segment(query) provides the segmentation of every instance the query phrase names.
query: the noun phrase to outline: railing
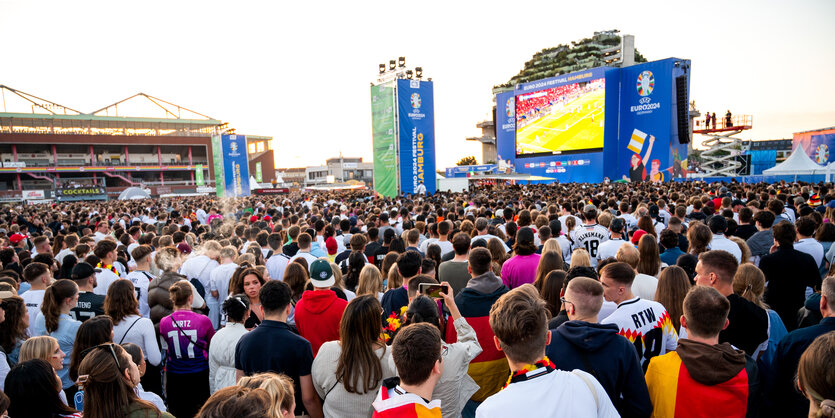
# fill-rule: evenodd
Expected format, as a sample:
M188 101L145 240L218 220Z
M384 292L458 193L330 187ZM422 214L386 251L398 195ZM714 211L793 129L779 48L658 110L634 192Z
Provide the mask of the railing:
M694 133L728 130L742 130L751 129L752 126L753 116L749 115L744 115L732 116L729 121L725 116L717 115L718 120L710 119L710 125L707 124L707 120L705 117L699 118L694 120Z

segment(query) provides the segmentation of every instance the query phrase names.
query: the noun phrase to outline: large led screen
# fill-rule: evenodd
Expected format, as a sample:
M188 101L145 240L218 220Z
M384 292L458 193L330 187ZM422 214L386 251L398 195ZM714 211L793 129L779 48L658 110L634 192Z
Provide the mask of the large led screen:
M516 156L521 157L598 151L602 150L604 142L605 88L605 78L598 79L541 90L516 96Z

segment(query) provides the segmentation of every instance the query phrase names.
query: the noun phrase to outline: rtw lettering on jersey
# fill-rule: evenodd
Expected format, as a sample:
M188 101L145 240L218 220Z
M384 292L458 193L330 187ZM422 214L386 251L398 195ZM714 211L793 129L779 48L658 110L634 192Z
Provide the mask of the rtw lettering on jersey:
M645 309L647 310L637 312L636 314L632 314L631 317L635 325L636 329L640 328L647 324L652 322L656 322L657 319L655 314L651 308Z

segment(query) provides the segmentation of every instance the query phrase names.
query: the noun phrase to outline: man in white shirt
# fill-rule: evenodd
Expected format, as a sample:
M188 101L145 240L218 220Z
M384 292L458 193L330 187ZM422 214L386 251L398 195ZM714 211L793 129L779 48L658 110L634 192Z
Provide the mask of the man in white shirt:
M575 238L576 247L585 249L589 254L592 267L596 267L599 259L599 246L604 242L609 240L609 233L608 229L596 223L597 215L597 209L594 205L588 204L583 209L584 225L575 233Z
M600 270L600 281L604 288L604 299L618 304L618 308L606 318L600 321L601 324L615 323L620 330L619 334L630 340L635 346L642 365L646 364L653 357L676 349L678 341L678 335L666 310L660 303L639 298L632 293L632 285L635 275L635 271L629 264L621 262L609 263ZM651 346L652 349L645 349Z
M418 185L415 191L415 194L418 195L425 195L426 193L426 187L422 181L418 184Z
M30 336L35 336L35 320L40 310L43 301L46 288L51 284L53 280L50 268L45 264L37 262L31 262L23 271L23 279L31 285L30 289L21 294L28 312L29 318L29 323L28 332Z
M39 254L51 254L51 250L49 238L46 236L42 235L31 239L34 247L31 256L33 257Z
M627 243L623 238L624 229L626 228L626 221L621 218L613 218L609 227L610 239L600 244L598 248L598 259L603 260L610 257L615 257L618 250L622 244Z
M483 239L486 243L492 238L496 238L500 240L497 236L488 233L489 221L485 218L481 217L476 220L475 225L478 235L471 239L471 243L478 239ZM502 243L503 247L506 252L510 252L510 248L503 242Z
M291 257L281 251L281 235L275 232L268 235L267 243L272 250L272 254L266 261L266 267L272 280L283 280L284 271Z
M115 242L105 239L97 243L94 249L94 255L101 260L99 264L95 268L102 270L96 274L97 285L94 289L94 294L107 295L107 290L110 284L120 279L119 270L113 265L116 260L117 256L116 250L117 246Z
M419 246L421 253L426 254L429 245L438 241L438 224L430 224L428 228L430 237L422 241Z
M720 215L714 215L707 220L708 225L713 235L713 237L707 248L710 250L723 250L731 254L736 258L738 263L742 263L742 253L740 247L734 242L726 238L724 234L728 227L726 219Z
M94 240L96 244L97 243L106 237L109 233L109 227L108 223L106 219L102 219L102 220L98 222L95 226Z
M151 281L155 278L150 272L150 265L153 259L152 250L150 246L146 245L140 245L131 252L131 256L135 261L136 265L135 269L128 274L126 278L133 283L136 291L139 304L139 311L141 316L149 319L150 309L148 302L148 288Z
M210 311L218 311L219 301L215 298L213 298L209 290L212 271L219 265L221 246L217 241L210 240L206 242L189 256L180 268L179 273L183 275L189 280L196 279L202 286L207 306Z
M628 212L629 208L629 203L625 201L621 201L619 205L619 210L622 214L617 217L623 219L626 223L626 227L631 228L637 224L637 220L632 214Z
M476 418L517 416L522 409L528 417L555 417L559 416L584 417L619 417L618 413L601 384L591 375L581 370L567 371L557 370L553 362L545 356L545 348L550 342L552 333L548 332L545 303L531 284L525 284L501 296L491 310L489 322L494 333L493 342L498 350L506 355L511 372L511 378L504 389L486 399L476 410Z
M221 322L220 320L221 314L218 308L226 300L229 295L229 289L230 281L238 266L234 261L237 256L235 247L231 246L225 246L220 251L220 265L213 269L210 276L210 285L207 293L219 303L213 312L210 306L209 317L215 327L219 327Z
M566 235L562 233L563 226L559 219L555 219L551 221L550 220L549 224L551 231L552 238L556 239L560 246L564 263L566 264L570 264L571 258L571 254L573 250L571 243Z
M195 214L197 219L200 223L202 225L206 225L206 223L208 216L207 212L201 207L196 210Z
M445 220L437 224L438 237L437 241L430 243L437 245L441 248L441 253L442 257L450 253L454 250L452 242L448 239L451 228L451 223ZM428 248L428 244L426 247Z
M799 217L795 223L797 240L794 245L794 249L809 254L814 258L815 262L818 267L822 266L824 254L823 247L813 236L815 233L816 225L815 221L808 217Z
M626 263L636 272L631 286L631 290L635 296L648 300L654 300L658 282L657 278L651 275L638 273L637 268L639 261L639 252L635 246L630 243L623 243L616 253L616 257L617 261Z
M300 233L297 239L299 250L294 256L290 258L289 262L293 262L296 258L304 258L308 262L308 266L314 261L319 258L311 254L310 249L312 238L306 233Z
M75 234L70 234L64 237L64 243L67 247L63 249L53 258L63 265L64 259L67 255L74 254L74 249L78 243L78 236Z

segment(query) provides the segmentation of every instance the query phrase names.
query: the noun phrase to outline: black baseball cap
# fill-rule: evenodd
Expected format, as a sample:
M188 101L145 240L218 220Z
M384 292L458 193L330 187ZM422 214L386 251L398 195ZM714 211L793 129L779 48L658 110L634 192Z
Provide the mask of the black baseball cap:
M80 280L88 278L96 273L101 272L101 269L94 268L91 264L84 262L79 262L73 267L70 278L73 280Z

